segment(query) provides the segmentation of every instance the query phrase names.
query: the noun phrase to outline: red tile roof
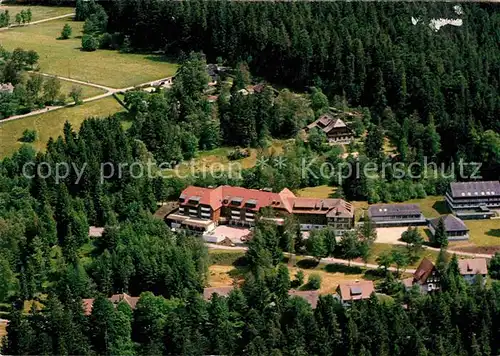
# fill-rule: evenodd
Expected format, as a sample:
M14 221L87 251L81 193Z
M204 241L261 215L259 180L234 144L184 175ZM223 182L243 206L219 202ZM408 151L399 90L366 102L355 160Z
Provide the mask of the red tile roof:
M486 259L482 258L479 258L475 259L466 259L458 260L459 269L461 275L480 274L484 275L488 273Z
M374 285L372 281L354 281L352 282L340 283L337 290L343 302L351 301L355 300L368 299L375 290Z
M317 291L305 291L289 290L288 295L291 297L296 296L304 299L310 304L312 309L315 309L317 305L319 298L319 292Z
M259 210L264 207L270 207L278 209L285 210L289 213L318 214L326 214L327 216L354 217L354 209L352 205L341 199L325 199L296 197L293 192L286 188L279 193L275 193L267 191L240 187L226 186L220 186L216 188L205 188L189 186L182 192L181 196L184 200L184 204L190 205L189 200L194 197L199 197L199 204L211 206L212 210L217 210L223 206L230 206L232 199L239 198L241 201L240 207L244 206L247 201L256 201L255 210Z
M413 276L414 282L421 284L426 283L427 279L435 267L433 263L428 259L424 258L419 265Z
M125 293L121 294L115 294L108 298L114 305L116 305L122 301L123 301L128 304L131 308L131 309L135 309L136 306L139 300L139 297L132 297ZM94 300L95 299L84 299L82 300L83 304L84 314L86 315L90 315L92 311Z

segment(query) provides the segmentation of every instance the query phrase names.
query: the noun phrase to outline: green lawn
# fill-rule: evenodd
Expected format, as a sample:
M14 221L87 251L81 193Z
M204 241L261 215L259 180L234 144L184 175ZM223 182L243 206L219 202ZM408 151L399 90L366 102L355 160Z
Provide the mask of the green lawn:
M60 93L65 95L67 98L66 102L71 102L72 100L73 99L69 98L69 94L73 87L78 87L82 89L82 99L84 99L96 96L104 93L106 92L102 89L86 85L83 85L63 80L60 80L61 86L61 88ZM44 80L48 79L48 77L44 77Z
M163 60L160 55L134 54L124 54L117 51L105 50L100 50L93 52L85 52L80 50L81 44L81 33L83 26L83 22L74 22L70 18L51 21L37 25L22 27L0 32L0 44L8 50L12 50L19 47L28 50L36 50L40 56L39 64L41 72L87 81L116 88L123 88L174 75L178 65ZM73 29L73 37L67 40L57 40L65 23L69 23Z
M297 190L297 196L303 197L316 198L329 198L330 194L332 194L335 192L336 188L324 185L320 186L312 187L307 187L299 190L298 192Z
M464 221L467 227L470 229L469 234L469 242L471 242L477 246L500 246L500 220L496 219L489 219L485 220L466 220Z
M450 213L443 196L429 196L423 199L415 199L404 202L410 204L419 204L423 214L427 218L433 218Z
M73 87L78 87L82 89L82 99L84 99L100 95L100 94L104 94L106 91L103 90L98 88L86 85L82 85L75 83L67 81L61 80L61 88L60 92L66 96L67 98L66 102L70 102L74 101L70 98L69 99L69 94Z
M176 171L183 176L188 175L192 172L210 172L231 171L233 175L240 173L240 169L246 169L254 167L256 164L259 151L256 149L250 149L250 156L239 160L230 161L226 156L235 148L229 147L222 147L211 150L199 152L194 160L182 162L176 169L164 169L166 175L170 174L175 175ZM268 154L278 154L282 153L286 144L286 140L273 140L270 146L263 151Z
M405 253L408 251L404 245L396 245L380 243L374 243L371 248L371 252L367 263L373 264L377 264L376 260L378 256L384 253L387 253L394 249L400 250L401 252ZM423 258L426 257L433 262L435 262L439 253L439 252L432 250L422 249L416 262L407 268L414 268L418 266Z
M124 109L114 98L110 97L76 106L65 108L21 119L3 123L0 120L0 158L10 155L20 147L21 143L18 141L25 129L35 129L38 134L38 139L33 144L34 148L38 150L43 150L49 138L52 137L57 138L62 132L65 121L69 121L73 126L74 129L78 129L81 124L86 118L93 117L105 117Z
M32 21L36 21L46 19L63 15L68 14L74 13L75 9L72 7L33 6L30 5L0 5L0 11L9 10L11 20L11 24L15 22L15 15L23 10L31 9L32 15Z

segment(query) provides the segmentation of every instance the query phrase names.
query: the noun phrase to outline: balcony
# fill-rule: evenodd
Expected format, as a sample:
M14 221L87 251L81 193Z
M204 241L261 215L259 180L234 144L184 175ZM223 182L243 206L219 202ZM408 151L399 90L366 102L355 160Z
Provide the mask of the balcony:
M198 214L198 210L194 209L189 209L189 213L192 214Z
M210 207L201 207L201 211L204 212L210 212Z

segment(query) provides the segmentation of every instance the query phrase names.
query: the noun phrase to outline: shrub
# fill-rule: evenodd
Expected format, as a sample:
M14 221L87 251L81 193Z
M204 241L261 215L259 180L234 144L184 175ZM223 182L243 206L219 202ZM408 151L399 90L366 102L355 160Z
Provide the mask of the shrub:
M302 270L298 270L295 276L297 283L299 286L303 284L305 279L304 272Z
M236 148L236 149L228 153L227 158L230 160L237 160L248 157L250 156L250 152L248 150L239 148Z
M72 34L72 29L70 25L69 24L65 24L61 32L61 39L69 39Z
M36 130L25 129L22 135L21 141L24 142L30 143L35 141L37 138L37 134Z
M99 41L99 48L102 49L111 49L112 47L113 42L113 38L111 34L109 33L105 33L101 35Z
M307 283L308 288L313 290L317 290L321 288L321 284L322 280L320 275L315 273L314 273L310 275L308 279L308 285Z
M82 50L87 51L94 51L98 48L99 42L93 35L84 35L82 38Z

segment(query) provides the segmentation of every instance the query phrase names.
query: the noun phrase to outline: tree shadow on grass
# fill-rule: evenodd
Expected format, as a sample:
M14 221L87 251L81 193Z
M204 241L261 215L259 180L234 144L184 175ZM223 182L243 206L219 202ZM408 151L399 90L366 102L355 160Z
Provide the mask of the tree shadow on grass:
M313 269L317 267L319 263L320 262L314 259L305 259L297 261L296 266L302 269Z
M166 56L159 54L157 55L148 55L144 57L145 59L156 62L170 62L169 60Z
M357 266L349 266L338 264L329 264L325 266L325 271L330 273L334 273L355 274L361 274L363 273L363 269L361 267Z
M500 237L500 229L490 229L490 230L486 232L486 235L494 237Z
M432 208L442 215L449 214L450 212L450 211L445 201L437 201L433 204Z

